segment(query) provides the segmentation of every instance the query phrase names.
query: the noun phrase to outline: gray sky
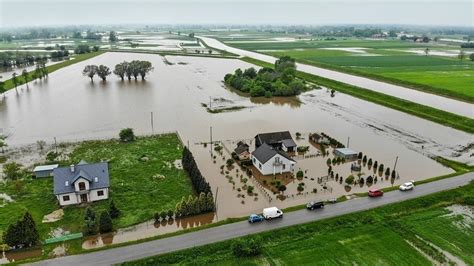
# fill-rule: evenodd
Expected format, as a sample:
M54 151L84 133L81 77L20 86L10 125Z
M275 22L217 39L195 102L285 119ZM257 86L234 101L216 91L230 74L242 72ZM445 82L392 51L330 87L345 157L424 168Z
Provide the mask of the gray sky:
M398 24L474 26L474 0L412 0L316 0L310 1L272 0L193 0L154 0L80 0L0 0L0 27L39 26L48 25L101 24L280 24L309 24L313 25L336 24Z

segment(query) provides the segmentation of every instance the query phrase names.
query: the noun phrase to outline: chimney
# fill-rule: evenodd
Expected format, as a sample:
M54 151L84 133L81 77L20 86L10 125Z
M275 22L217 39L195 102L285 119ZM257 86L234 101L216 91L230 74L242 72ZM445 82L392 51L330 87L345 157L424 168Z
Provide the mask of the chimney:
M70 166L70 171L73 172L75 171L75 165L73 164L71 165Z

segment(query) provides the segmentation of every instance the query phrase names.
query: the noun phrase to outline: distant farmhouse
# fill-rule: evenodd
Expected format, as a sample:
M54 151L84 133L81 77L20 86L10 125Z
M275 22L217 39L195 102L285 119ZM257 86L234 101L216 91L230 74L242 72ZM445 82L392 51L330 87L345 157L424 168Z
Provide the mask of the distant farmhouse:
M297 146L292 137L289 131L284 131L280 132L276 132L259 134L255 136L255 147L256 149L260 147L263 143L265 143L271 146L276 149L285 151L286 152L293 152L295 151Z
M352 150L348 148L338 148L334 150L334 154L336 157L340 157L345 159L346 160L353 160L357 159L358 155L358 153L357 152Z
M109 181L108 162L103 162L90 164L82 160L79 164L68 167L55 168L53 172L54 180L54 192L61 206L85 203L108 199L109 195Z
M311 134L309 138L314 142L318 144L324 144L328 145L330 144L330 140L326 137L321 135L322 134L314 133L312 134Z
M287 130L283 132L278 132L259 134L255 136L256 144L255 142L256 149L252 152L251 157L253 165L259 170L262 175L279 174L286 172L293 172L296 162L285 152L292 152L296 150L296 144Z

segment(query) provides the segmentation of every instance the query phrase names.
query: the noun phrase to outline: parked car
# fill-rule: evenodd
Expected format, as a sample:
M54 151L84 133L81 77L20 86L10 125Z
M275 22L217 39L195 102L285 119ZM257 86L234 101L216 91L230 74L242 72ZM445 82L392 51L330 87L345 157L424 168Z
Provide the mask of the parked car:
M279 218L283 217L283 212L279 209L276 207L271 207L263 209L263 217L268 220L274 219L275 218Z
M260 222L264 220L264 217L261 215L255 214L251 214L248 219L248 222L251 223Z
M371 189L370 191L369 189L368 196L371 197L379 197L383 196L383 191L379 189Z
M407 182L403 184L399 187L400 191L405 191L414 189L414 183L412 182Z
M324 202L320 202L313 201L309 202L306 206L306 207L308 210L312 210L322 208L324 208Z

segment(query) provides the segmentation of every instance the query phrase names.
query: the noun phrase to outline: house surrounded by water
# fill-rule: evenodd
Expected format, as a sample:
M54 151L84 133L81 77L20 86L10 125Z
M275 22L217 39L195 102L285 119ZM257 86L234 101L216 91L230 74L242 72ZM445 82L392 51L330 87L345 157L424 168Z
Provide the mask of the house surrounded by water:
M297 146L292 137L289 131L283 131L279 132L275 132L265 133L259 134L255 136L255 149L258 149L261 145L265 143L275 148L275 149L282 150L286 152L292 152L296 151Z
M263 175L271 175L282 174L288 172L293 172L294 168L297 162L291 158L287 153L281 150L271 146L266 143L262 143L256 150L252 152L251 159L252 157L252 162L256 169Z
M109 180L108 163L106 162L94 163L90 164L82 160L79 164L68 167L55 168L53 171L54 181L54 193L59 202L60 206L64 206L92 202L109 198Z

